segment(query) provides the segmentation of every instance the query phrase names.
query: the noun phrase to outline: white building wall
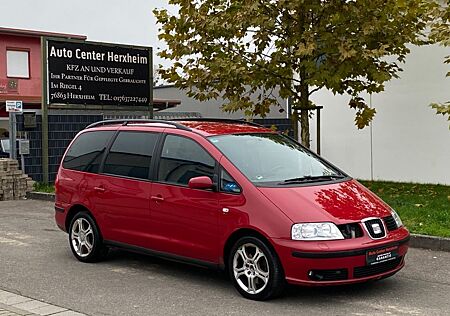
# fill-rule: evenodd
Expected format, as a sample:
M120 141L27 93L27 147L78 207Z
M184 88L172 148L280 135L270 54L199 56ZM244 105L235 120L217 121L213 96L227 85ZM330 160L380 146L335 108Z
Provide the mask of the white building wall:
M385 85L385 92L372 96L372 105L378 110L371 126L359 131L354 124L354 111L348 107L349 96L336 96L323 89L312 96L317 105L323 105L321 137L321 155L356 178L382 180L427 183L438 183L450 185L450 134L448 121L441 115L436 115L434 110L427 105L437 101L446 101L450 99L450 79L444 77L450 67L443 64L444 56L450 54L448 49L435 46L413 47L403 67L404 71L400 74L401 78L393 80ZM312 149L316 148L315 117L311 125L312 141ZM365 100L371 99L367 95Z
M222 105L227 102L222 99L203 101L199 101L191 97L187 96L187 92L185 90L181 90L172 85L154 87L154 98L159 99L169 99L180 100L181 104L176 107L160 111L161 113L168 112L197 112L206 118L221 118L240 119L246 116L243 111L238 111L231 113L227 113L222 110ZM271 107L270 112L267 116L269 118L285 118L287 114L286 109L286 102L283 98L278 98L279 104ZM277 96L277 91L273 93ZM260 116L256 116L255 118L260 118Z

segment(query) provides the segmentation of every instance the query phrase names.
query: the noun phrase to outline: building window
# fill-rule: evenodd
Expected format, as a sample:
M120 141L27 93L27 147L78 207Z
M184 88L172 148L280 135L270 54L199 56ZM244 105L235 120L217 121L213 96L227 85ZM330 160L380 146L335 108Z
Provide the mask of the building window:
M30 78L29 63L29 52L27 51L11 50L7 50L7 77L14 78Z

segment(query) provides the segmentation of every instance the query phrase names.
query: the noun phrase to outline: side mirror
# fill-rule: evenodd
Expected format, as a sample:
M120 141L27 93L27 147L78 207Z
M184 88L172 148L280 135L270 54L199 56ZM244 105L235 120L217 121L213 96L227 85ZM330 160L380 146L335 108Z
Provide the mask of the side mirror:
M188 183L188 187L194 189L210 189L214 186L213 185L212 179L206 176L198 176L200 177L195 177L190 179Z

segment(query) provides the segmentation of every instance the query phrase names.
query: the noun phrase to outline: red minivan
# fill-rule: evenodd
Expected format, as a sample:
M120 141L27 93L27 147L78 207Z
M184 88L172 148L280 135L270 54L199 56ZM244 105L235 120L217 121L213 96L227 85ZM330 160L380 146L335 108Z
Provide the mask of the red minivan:
M55 219L58 226L69 235L69 243L75 257L82 262L95 262L105 257L109 248L121 248L190 263L227 270L235 287L244 297L256 300L264 300L280 295L286 283L310 286L346 284L381 279L393 275L403 267L408 247L409 233L394 210L354 179L287 136L258 125L242 121L210 119L196 119L179 121L135 120L104 121L92 124L78 134L67 149L58 172L56 183Z

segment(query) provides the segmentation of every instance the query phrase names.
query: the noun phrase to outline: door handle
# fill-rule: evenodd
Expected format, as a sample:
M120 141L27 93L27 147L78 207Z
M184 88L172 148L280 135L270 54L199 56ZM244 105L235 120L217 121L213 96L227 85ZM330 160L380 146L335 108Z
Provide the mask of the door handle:
M94 187L94 190L100 192L104 192L107 190L103 187Z
M164 198L160 195L156 196L151 196L151 200L153 200L157 202L161 202L164 201Z

